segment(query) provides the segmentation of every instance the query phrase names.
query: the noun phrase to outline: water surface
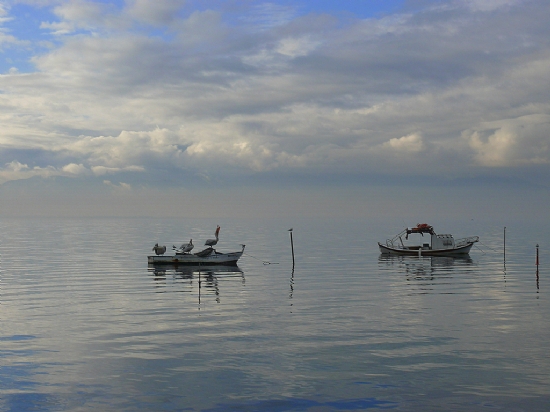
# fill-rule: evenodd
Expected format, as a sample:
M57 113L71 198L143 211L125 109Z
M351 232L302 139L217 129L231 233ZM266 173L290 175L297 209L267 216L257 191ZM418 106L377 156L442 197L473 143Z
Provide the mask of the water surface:
M547 351L550 337L547 256L543 242L548 228L537 225L508 226L504 258L502 224L482 222L452 222L440 230L460 236L480 235L481 243L465 258L382 258L375 244L402 230L400 223L341 220L288 221L159 219L3 219L1 225L0 411L134 411L138 410L197 411L328 411L335 410L468 411L546 411L550 402L550 363ZM146 257L154 244L178 245L192 238L197 246L212 236L217 223L222 226L218 251L239 250L242 242L248 246L237 268L149 268ZM288 230L292 224L296 262L293 270ZM541 265L537 274L535 265L535 243L540 243Z

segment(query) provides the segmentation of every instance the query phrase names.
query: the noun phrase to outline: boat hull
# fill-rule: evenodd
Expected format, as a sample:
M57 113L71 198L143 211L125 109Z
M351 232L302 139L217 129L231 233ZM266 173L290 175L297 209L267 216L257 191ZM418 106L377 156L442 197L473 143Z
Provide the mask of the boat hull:
M382 254L398 255L415 256L450 256L465 255L469 254L470 250L474 243L472 242L460 247L449 249L437 249L433 250L429 249L412 249L394 248L378 243L380 250Z
M239 259L242 255L243 251L227 253L213 253L209 256L201 257L191 254L177 254L173 256L148 256L148 264L162 265L164 264L171 265L197 265L195 266L215 265L236 266Z

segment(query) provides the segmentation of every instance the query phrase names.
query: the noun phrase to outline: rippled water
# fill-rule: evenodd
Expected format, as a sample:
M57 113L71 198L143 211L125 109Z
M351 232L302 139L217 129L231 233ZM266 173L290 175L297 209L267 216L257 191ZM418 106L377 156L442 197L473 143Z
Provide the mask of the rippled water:
M0 410L5 411L181 411L334 411L338 410L467 411L547 411L550 404L550 358L548 354L550 308L548 297L548 257L543 244L548 229L539 225L507 227L506 259L503 254L503 227L497 224L453 223L441 230L460 236L479 235L482 243L466 258L384 258L379 255L376 244L403 228L393 222L347 221L240 221L136 219L1 219L1 243ZM235 268L152 268L146 264L153 244L177 245L193 237L195 245L211 237L218 222L222 227L218 251L233 251L246 242L246 254ZM296 265L293 271L288 228L293 224ZM540 266L538 276L535 265L535 243L540 243Z

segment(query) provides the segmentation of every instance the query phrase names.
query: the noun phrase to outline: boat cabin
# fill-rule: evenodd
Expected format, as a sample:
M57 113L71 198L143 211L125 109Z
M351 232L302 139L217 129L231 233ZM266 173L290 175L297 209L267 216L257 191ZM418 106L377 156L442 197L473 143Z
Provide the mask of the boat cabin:
M391 242L392 244L398 238L403 249L416 250L420 249L425 250L432 250L451 249L455 248L455 240L451 234L436 234L432 226L425 224L418 224L417 226L410 229L408 228L396 236ZM420 234L423 238L425 233L430 236L430 243L424 242L420 245L406 245L403 241L403 234L406 241L408 240L410 234Z
M451 249L455 247L455 242L453 236L449 234L432 234L431 237L431 248L434 249Z
M416 245L402 243L402 248L413 250L417 250L419 249L426 250L454 249L455 245L455 241L452 235L448 234L442 234L430 233L430 243L424 242L420 245L416 244Z

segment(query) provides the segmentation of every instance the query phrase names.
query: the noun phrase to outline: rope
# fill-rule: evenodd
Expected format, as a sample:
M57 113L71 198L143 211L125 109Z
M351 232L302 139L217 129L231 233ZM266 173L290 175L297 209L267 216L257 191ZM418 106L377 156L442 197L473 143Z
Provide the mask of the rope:
M274 262L264 261L260 259L248 254L243 252L243 254L257 260L261 261L264 265L279 264L278 262Z
M479 249L484 255L485 253L485 251L476 245L473 246L477 248L475 249Z
M490 247L489 246L485 244L480 241L478 242L481 244L485 247L493 251L493 252L497 252L498 253L499 251Z

